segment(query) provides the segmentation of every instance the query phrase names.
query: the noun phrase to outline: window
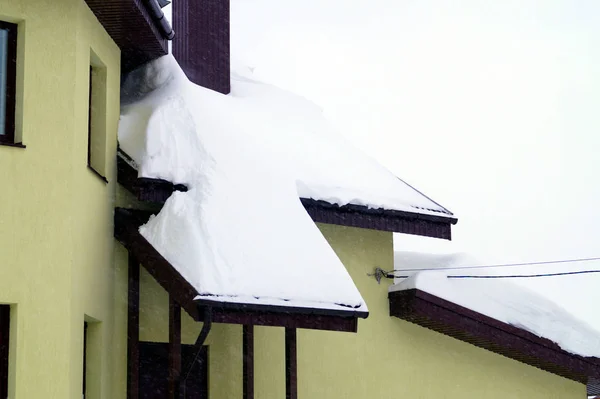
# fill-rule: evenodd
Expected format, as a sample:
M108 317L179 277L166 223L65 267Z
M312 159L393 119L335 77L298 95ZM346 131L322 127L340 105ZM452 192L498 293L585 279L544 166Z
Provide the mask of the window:
M87 136L88 140L87 151L87 157L88 167L97 175L107 183L105 170L106 164L106 103L107 99L106 86L106 67L94 53L91 52L89 72L89 96L88 119L88 129Z
M82 379L81 383L82 391L82 396L84 399L90 397L97 398L101 397L102 373L101 364L101 360L103 348L102 343L102 322L89 316L84 314L83 335L82 373Z
M87 347L88 335L88 323L84 321L84 325L83 348L83 368L82 391L82 397L86 399L86 393L87 373L87 353L88 345Z
M16 72L17 34L17 25L0 21L0 144L14 144L15 132Z
M9 352L10 310L10 305L0 305L0 398L8 398L8 368Z

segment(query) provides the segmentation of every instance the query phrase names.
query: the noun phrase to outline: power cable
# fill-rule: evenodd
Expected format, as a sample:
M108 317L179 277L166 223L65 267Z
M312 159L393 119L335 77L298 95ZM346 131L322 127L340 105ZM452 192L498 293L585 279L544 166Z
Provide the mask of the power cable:
M595 273L600 273L600 270L586 270L582 271L563 272L543 274L535 274L513 275L450 275L446 278L452 278L456 279L461 278L489 279L498 278L527 278L546 277L550 277L570 275L584 274Z
M529 278L550 277L585 274L600 273L600 270L585 270L581 271L574 271L538 274L529 274L507 275L449 275L444 277L451 279L465 279L469 278L476 279L489 279L512 278ZM384 277L389 279L398 278L409 278L409 275L396 275L392 272L385 271L378 267L377 266L374 273L367 275L374 276L378 282ZM438 269L417 269L420 270L432 270L439 271L450 270L443 268Z
M540 261L536 262L515 263L503 264L490 265L470 266L463 266L443 268L424 268L402 269L395 269L391 272L402 272L417 271L440 270L440 269L447 270L455 270L476 269L493 268L510 267L525 266L538 265L555 264L568 263L583 262L600 260L600 257L593 257L591 258L582 258L563 260Z

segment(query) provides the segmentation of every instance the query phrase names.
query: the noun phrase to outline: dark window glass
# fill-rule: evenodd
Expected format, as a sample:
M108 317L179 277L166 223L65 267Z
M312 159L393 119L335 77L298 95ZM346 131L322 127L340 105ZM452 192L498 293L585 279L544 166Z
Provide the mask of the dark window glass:
M0 305L0 398L8 398L8 372L9 350L9 333L10 329L9 325L10 321L10 305Z
M14 143L15 98L16 74L16 51L17 29L16 25L0 21L0 143Z

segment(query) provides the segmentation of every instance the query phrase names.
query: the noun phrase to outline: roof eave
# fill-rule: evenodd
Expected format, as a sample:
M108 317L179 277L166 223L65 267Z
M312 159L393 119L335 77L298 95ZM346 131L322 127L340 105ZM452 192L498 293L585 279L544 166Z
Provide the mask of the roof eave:
M300 198L301 202L313 220L318 223L323 223L416 235L451 240L451 226L457 223L457 219L452 216L436 215L381 209L375 209L365 206L349 204L341 206L323 201L304 198ZM138 172L131 163L132 162L126 154L120 151L117 158L118 176L118 182L137 197L141 201L151 202L160 204L165 202L174 191L187 191L187 187L179 184L175 185L167 181L158 179L138 178Z
M139 227L149 219L151 212L120 208L116 208L114 217L115 227L114 236L141 264L155 279L181 306L195 321L202 321L204 312L207 307L211 308L213 321L217 323L244 324L352 332L357 332L358 318L366 318L369 314L363 311L308 308L221 302L223 301L194 300L198 295L197 291L139 232Z
M418 289L412 289L401 291L389 292L390 310L390 315L419 325L518 361L584 384L588 382L589 377L600 377L600 364L597 358L588 358L572 354L562 349L555 343L547 339L539 337L531 333L443 299Z
M162 11L156 0L84 0L102 25L121 50L122 71L127 72L145 63L164 55L168 54L168 40L173 38L174 32Z

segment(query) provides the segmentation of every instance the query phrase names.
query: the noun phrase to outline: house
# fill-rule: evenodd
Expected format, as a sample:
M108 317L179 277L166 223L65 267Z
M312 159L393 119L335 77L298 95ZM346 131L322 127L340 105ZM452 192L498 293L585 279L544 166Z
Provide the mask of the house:
M449 240L456 216L330 133L316 109L305 100L230 70L228 1L174 0L172 26L155 0L16 0L0 3L0 134L0 178L6 194L0 197L0 397L15 398L194 398L276 397L301 398L429 396L458 397L583 397L588 377L598 377L596 363L514 329L509 332L516 341L533 340L523 358L501 349L495 341L470 342L462 325L443 328L421 323L435 307L421 306L422 295L410 290L408 297L396 296L371 276L375 268L394 269L392 231ZM553 358L541 357L542 347L559 353ZM497 323L486 330L492 335L505 327ZM173 57L167 55L171 39Z

